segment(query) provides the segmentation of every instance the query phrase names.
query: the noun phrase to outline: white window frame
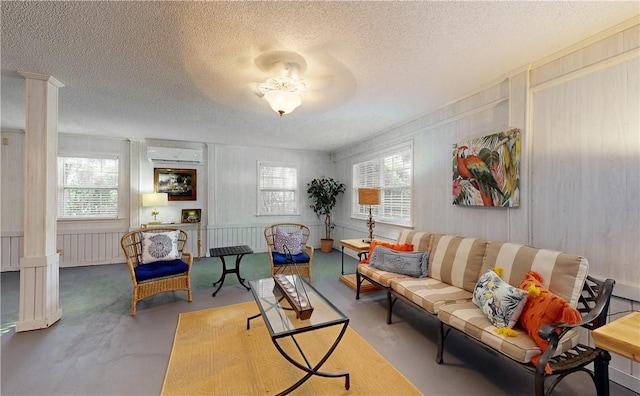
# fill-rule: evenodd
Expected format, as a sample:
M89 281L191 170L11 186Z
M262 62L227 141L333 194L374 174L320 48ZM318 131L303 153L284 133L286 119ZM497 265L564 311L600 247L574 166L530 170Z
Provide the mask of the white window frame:
M298 166L293 164L287 163L263 162L257 162L257 206L256 210L258 216L286 216L299 215L299 175ZM289 169L295 171L295 180L291 183L285 183L289 186L283 186L279 188L264 186L263 174L262 170L265 168L278 168ZM280 192L285 194L288 193L293 193L293 198L289 202L292 207L292 211L280 210L264 210L263 199L266 192L276 193ZM281 207L287 205L281 205Z
M369 205L358 205L358 187L376 187L381 189L380 197L381 205L372 205L371 210L374 220L377 222L408 227L413 227L413 187L414 161L413 142L408 142L391 147L386 150L382 150L371 154L366 157L352 162L352 209L351 217L355 219L367 220L369 215ZM384 161L398 155L405 155L409 154L410 170L410 175L403 181L409 184L403 184L402 180L396 179L394 183L385 182L384 178L385 174L382 170ZM409 199L408 204L395 209L408 214L408 218L391 216L389 214L394 211L394 205L392 191L402 191L400 199ZM375 168L369 172L362 170L365 165Z
M120 218L121 202L121 173L122 161L118 155L109 155L90 153L58 153L57 164L58 180L57 184L58 192L58 199L57 216L58 220L115 220ZM64 186L64 171L63 162L65 158L81 158L103 160L113 160L117 161L117 184L109 186L90 185L82 187ZM113 214L104 214L90 215L84 214L75 216L62 213L61 209L64 204L64 192L68 189L103 189L108 190L115 189L117 192L117 199L115 205Z

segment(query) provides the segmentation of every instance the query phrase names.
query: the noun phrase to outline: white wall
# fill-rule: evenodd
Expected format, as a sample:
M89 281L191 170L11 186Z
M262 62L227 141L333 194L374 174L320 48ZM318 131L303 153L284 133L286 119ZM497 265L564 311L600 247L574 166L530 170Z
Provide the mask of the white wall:
M371 140L335 154L337 178L350 179L352 163L371 151L380 150L395 142L410 140L414 141L414 229L510 241L580 254L590 261L590 274L600 278L614 278L616 282L610 313L640 309L640 70L640 27L636 20L614 28L600 36L542 60L505 78ZM451 204L452 165L451 145L467 138L503 131L512 127L522 128L521 206L513 209L462 207ZM610 372L613 380L640 393L640 364L613 354ZM366 235L365 222L350 219L350 195L340 207L340 234L348 238ZM377 223L375 235L395 240L400 229Z
M309 207L305 185L314 178L332 175L332 162L328 153L253 147L225 146L204 143L150 139L139 141L64 134L59 135L59 152L82 155L95 153L115 155L120 158L121 176L120 181L121 201L118 220L98 220L58 221L57 247L61 255L60 267L121 263L125 260L121 251L120 238L126 232L152 220L151 208L141 207L141 194L154 190L154 168L195 169L197 177L197 199L193 201L170 201L168 206L159 208L158 221L174 222L189 233L188 251L198 254L198 234L196 225L180 225L182 209L202 209L200 256L206 256L210 247L238 244L247 244L258 253L266 250L263 232L265 226L275 222L288 221L308 224L312 229L311 245L320 246L321 223ZM2 146L2 176L1 243L2 271L19 270L19 261L22 254L23 228L23 195L24 131L1 131L8 144ZM300 214L296 216L257 216L257 161L297 165L299 180ZM154 161L147 159L147 146L177 147L204 150L203 164Z
M309 243L315 246L320 246L321 223L309 207L310 203L307 197L306 186L312 179L324 176L333 176L333 167L328 153L253 147L215 145L211 148L211 176L214 190L208 204L212 210L209 215L208 247L236 244L247 244L257 251L266 251L266 246L263 233L265 225L280 222L304 223L311 227L312 235ZM259 162L294 165L298 170L299 216L257 216L257 167Z
M120 237L127 231L129 224L129 202L125 199L121 199L118 220L59 221L57 225L57 248L60 253L60 267L119 262L124 262L120 249ZM2 139L8 139L2 147L2 184L1 231L0 235L1 247L2 271L19 270L19 261L23 254L22 244L23 238L24 186L22 181L24 173L24 131L10 131L2 130ZM120 160L121 176L120 185L125 187L122 192L124 197L128 197L129 173L129 141L117 139L60 134L58 141L58 151L62 153L83 154L104 154L117 156Z

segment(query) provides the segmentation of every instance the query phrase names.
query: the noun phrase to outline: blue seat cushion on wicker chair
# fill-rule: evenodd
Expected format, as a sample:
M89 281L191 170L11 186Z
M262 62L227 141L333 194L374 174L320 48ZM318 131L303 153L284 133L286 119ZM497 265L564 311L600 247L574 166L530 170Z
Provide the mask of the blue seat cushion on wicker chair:
M273 252L273 261L274 265L281 265L290 264L286 257L293 258L296 264L302 264L309 263L310 259L306 253L302 252L298 254L294 255L290 255Z
M177 259L169 261L159 261L137 266L134 270L137 281L140 282L151 279L155 279L168 276L175 275L187 272L189 268L187 264L180 259Z

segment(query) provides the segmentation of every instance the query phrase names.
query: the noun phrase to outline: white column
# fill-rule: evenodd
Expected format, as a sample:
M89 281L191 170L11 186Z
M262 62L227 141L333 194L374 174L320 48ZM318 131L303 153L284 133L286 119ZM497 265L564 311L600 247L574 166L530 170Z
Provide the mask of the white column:
M65 86L52 76L23 72L19 72L26 80L26 110L24 184L25 191L23 256L20 261L20 299L19 320L16 326L17 332L46 328L60 319L62 314L59 304L59 256L56 251L57 213L57 134L58 112L58 88Z
M141 178L143 166L149 167L147 158L146 151L146 145L144 141L139 139L129 139L130 161L130 195L129 200L130 213L129 217L130 219L129 230L140 228L142 223L141 200L141 186L140 182Z

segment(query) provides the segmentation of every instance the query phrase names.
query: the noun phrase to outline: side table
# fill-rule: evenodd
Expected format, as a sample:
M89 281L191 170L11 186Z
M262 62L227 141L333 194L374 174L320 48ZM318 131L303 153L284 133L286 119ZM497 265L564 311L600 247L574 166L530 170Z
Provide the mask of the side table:
M364 242L363 239L346 239L340 241L342 255L341 272L340 281L355 291L357 287L356 277L355 273L351 274L344 274L344 251L345 247L357 252L358 258L361 260L363 256L367 255L370 246L370 242ZM378 286L364 280L361 285L360 292L362 293L376 290L380 290Z
M222 263L222 274L220 279L212 284L215 286L219 284L216 290L212 294L214 297L223 285L226 275L230 273L235 273L240 284L248 290L251 288L244 283L245 279L240 277L240 263L245 254L253 254L253 250L246 245L241 245L237 246L222 247L214 248L210 248L210 257L219 257ZM225 256L232 256L232 254L236 256L235 268L227 268L225 260Z
M601 327L591 332L595 345L600 348L620 355L640 363L640 312L632 312Z

